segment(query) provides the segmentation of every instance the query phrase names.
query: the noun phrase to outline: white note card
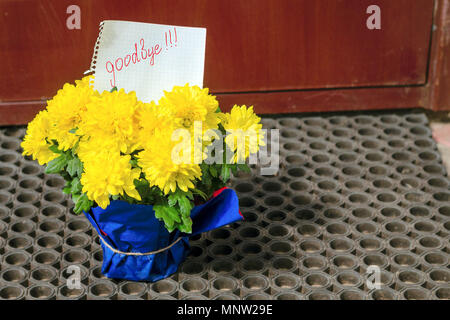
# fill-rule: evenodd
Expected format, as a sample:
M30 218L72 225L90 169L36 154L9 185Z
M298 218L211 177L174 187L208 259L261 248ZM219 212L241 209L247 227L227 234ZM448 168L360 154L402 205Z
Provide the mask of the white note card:
M94 88L100 92L109 91L114 87L123 88L126 92L135 91L138 98L144 102L157 101L163 94L164 90L169 91L176 85L182 86L187 83L203 87L204 62L205 54L206 28L197 28L122 21L108 20L101 23L100 31L91 65L91 71L95 71Z

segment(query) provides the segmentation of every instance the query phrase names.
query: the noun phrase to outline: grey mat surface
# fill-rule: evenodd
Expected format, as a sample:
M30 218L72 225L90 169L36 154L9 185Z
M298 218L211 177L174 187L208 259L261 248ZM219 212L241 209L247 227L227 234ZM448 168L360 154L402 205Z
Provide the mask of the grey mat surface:
M233 179L232 185L238 193L245 220L191 239L192 254L175 275L155 283L117 281L104 278L101 273L102 253L98 238L86 219L73 214L71 201L61 191L64 181L59 176L45 175L38 163L22 158L19 139L26 133L24 127L0 128L0 299L450 299L449 245L450 233L450 200L449 181L424 114L408 113L306 116L263 119L264 127L280 129L281 170L274 176L261 176L256 167L253 174L241 174ZM67 288L68 268L71 264L79 266L81 273L81 289ZM369 266L379 267L381 284L379 289L373 289L367 273Z

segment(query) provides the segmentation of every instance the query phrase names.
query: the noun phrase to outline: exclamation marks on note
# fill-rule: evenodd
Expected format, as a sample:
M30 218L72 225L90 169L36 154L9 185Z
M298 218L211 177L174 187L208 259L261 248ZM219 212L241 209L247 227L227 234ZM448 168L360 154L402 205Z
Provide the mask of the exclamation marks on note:
M168 32L165 32L165 36L166 50L170 49L168 48L170 47L177 46L178 38L176 29L174 26L173 30L169 30Z

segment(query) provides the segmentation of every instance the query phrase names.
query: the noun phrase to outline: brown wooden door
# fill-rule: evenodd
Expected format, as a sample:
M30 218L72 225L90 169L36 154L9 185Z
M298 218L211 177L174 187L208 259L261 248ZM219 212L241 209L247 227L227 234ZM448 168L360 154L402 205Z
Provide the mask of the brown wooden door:
M80 78L89 65L100 22L107 19L126 20L189 26L207 27L206 63L204 84L220 97L227 108L232 102L254 104L258 112L312 111L330 109L334 97L339 111L341 91L358 87L359 95L372 96L363 90L387 88L380 96L398 98L403 95L409 103L420 100L422 94L417 87L424 86L427 82L434 4L434 0L375 0L381 11L381 30L369 30L366 26L367 8L374 0L284 0L245 0L240 1L206 0L127 1L113 0L60 0L56 1L36 0L0 0L0 123L16 123L28 118L17 111L22 107L25 114L34 112L65 83ZM81 30L70 30L66 27L67 7L75 3L81 8ZM356 108L357 99L346 97L341 109ZM359 108L380 108L381 104L370 98ZM333 90L335 97L324 96L322 89ZM311 99L310 109L303 99ZM392 93L393 88L403 88L397 93ZM404 88L412 88L406 94Z

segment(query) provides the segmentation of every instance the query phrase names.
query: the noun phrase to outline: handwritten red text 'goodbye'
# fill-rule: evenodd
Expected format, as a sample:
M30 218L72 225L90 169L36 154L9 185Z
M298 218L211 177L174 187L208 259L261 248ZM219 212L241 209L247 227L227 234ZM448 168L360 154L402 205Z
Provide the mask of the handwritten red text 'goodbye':
M110 79L110 84L112 88L116 86L116 71L119 72L124 69L126 69L131 63L134 64L142 62L148 59L150 66L153 66L155 63L155 56L161 54L162 50L161 46L158 43L148 48L145 47L145 42L142 37L139 41L139 45L140 49L138 54L138 43L135 41L133 51L131 54L127 54L124 58L120 57L113 62L109 60L106 63L106 71L112 75L112 79ZM166 50L168 50L168 47L177 46L178 39L176 31L176 28L174 28L174 44L172 41L172 33L169 29L169 41L167 41L168 36L167 32L165 33L166 45Z

